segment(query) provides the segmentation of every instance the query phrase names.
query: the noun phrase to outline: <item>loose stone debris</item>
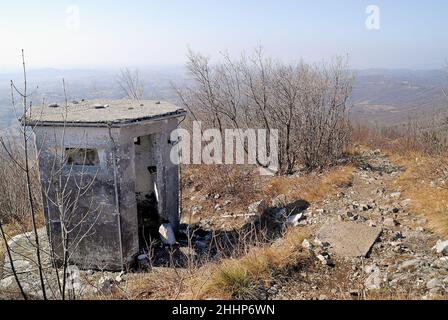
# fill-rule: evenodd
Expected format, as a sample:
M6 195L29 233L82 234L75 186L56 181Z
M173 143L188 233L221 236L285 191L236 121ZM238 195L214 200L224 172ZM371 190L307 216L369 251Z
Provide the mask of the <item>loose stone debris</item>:
M303 215L302 213L298 213L300 214L295 214L288 217L286 221L286 225L293 226L295 226L294 227L298 225L300 220L302 219Z
M368 275L364 283L366 289L369 290L380 289L382 281L381 276L381 272L378 266L374 265L366 267L366 272Z
M248 209L249 213L251 213L262 214L268 207L265 200L262 200L255 202L250 205L249 205Z
M333 197L329 197L319 203L313 204L305 211L302 219L307 225L316 227L315 240L305 239L301 244L304 249L313 253L316 265L312 272L302 272L299 279L279 287L274 299L318 299L322 296L332 299L366 299L376 292L389 292L393 296L398 293L411 299L447 298L448 294L448 241L440 239L425 228L427 221L409 209L412 199L402 199L402 191L390 189L391 181L404 170L398 166L394 166L379 150L365 152L361 155L354 173L353 185L343 190ZM326 264L326 253L330 253L332 264Z
M176 242L174 231L170 223L164 223L159 227L159 231L160 237L163 243L169 245L174 245Z
M441 254L447 256L448 256L448 240L446 241L439 240L433 248L436 252L436 253Z

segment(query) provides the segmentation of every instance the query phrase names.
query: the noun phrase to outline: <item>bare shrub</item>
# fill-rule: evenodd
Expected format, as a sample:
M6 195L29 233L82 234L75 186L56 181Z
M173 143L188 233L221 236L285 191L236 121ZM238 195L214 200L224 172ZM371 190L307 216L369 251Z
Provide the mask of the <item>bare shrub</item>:
M208 58L198 53L189 52L187 67L192 81L194 85L188 88L176 89L181 102L191 113L193 119L203 121L207 126L217 128L222 131L227 128L245 129L249 128L270 130L279 129L280 173L291 173L299 164L311 169L322 167L334 163L343 153L349 137L349 125L347 115L348 99L351 93L352 77L347 70L347 63L345 59L337 58L329 64L310 65L303 62L287 64L265 58L261 50L257 50L252 56L234 60L227 54L223 54L223 61L213 65Z
M374 148L380 148L386 151L397 154L418 153L434 156L445 154L448 149L448 123L444 112L439 112L429 117L420 115L410 117L406 122L399 126L389 127L370 127L362 124L357 125L353 131L353 140L358 143Z

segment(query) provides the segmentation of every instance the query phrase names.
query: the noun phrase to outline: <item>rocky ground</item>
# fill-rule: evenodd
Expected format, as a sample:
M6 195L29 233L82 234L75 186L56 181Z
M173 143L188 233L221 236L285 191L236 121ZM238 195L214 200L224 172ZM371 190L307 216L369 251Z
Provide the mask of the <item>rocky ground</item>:
M358 161L352 185L339 193L336 197L326 199L321 203L312 204L304 213L300 224L313 226L315 237L305 240L303 245L314 253L316 260L314 267L283 283L274 289L273 299L345 299L378 298L417 299L448 297L448 241L442 242L439 237L425 229L426 220L408 208L413 199L403 199L399 190L394 190L392 182L403 169L393 165L378 151L366 152ZM332 233L328 234L329 225Z
M260 293L260 299L379 299L383 298L404 299L431 299L448 297L448 243L425 228L426 219L410 208L412 200L403 198L400 190L396 190L392 181L400 175L404 169L394 165L379 151L367 151L356 159L352 185L340 188L338 195L328 197L321 201L301 206L296 211L285 205L285 195L277 195L268 206L262 202L253 203L243 215L238 214L236 218L244 221L253 221L253 217L266 210L284 225L293 228L307 228L313 234L302 242L302 247L310 253L311 258L303 268L290 275L280 278L268 288ZM182 268L187 257L195 256L198 260L207 254L208 261L219 259L218 250L210 244L219 237L221 245L235 237L234 231L217 230L216 225L235 218L223 212L216 220L202 219L194 226L184 225L174 251L170 251L170 258L175 258L177 267ZM75 284L75 297L85 294L91 297L96 294L108 294L116 287L126 291L126 282L136 274L166 268L171 261L167 257L168 248L161 243L156 243L151 266L148 265L148 255L143 252L138 257L138 265L126 274L96 271L80 271L80 282ZM35 265L22 259L26 255L27 237L20 237L11 242L27 292L36 296L40 295ZM6 259L0 291L17 291ZM50 275L47 280L57 296L57 287ZM221 208L215 208L218 213L225 211ZM226 200L222 206L226 206L230 202ZM201 207L192 208L199 212Z

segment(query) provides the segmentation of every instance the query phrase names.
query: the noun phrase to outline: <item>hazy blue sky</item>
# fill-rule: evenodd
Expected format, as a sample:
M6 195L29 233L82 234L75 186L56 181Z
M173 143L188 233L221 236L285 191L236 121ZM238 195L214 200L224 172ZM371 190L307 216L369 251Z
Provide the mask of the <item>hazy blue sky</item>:
M137 66L161 64L183 64L188 47L214 57L223 49L235 54L262 44L268 54L279 59L317 61L337 55L349 54L351 66L355 68L440 68L448 58L448 1L442 0L415 1L411 0L330 0L326 1L272 0L229 0L223 1L180 0L140 1L136 0L118 1L23 1L2 1L0 8L0 73L20 63L19 49L25 48L30 67L84 67ZM364 24L368 16L365 9L369 5L377 5L380 10L380 30L368 30Z

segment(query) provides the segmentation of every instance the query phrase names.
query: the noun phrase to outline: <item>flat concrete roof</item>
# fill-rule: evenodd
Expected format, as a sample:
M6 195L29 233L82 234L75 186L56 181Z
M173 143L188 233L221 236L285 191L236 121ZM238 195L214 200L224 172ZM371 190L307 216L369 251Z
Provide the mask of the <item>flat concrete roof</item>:
M108 125L117 126L125 125L147 120L151 120L182 116L186 114L185 110L167 102L148 100L140 100L140 101L124 99L118 100L104 100L97 99L93 100L71 101L66 108L65 103L61 103L56 106L53 104L32 107L25 117L25 121L21 120L23 124L31 126L57 126L61 125L72 126L104 126Z

